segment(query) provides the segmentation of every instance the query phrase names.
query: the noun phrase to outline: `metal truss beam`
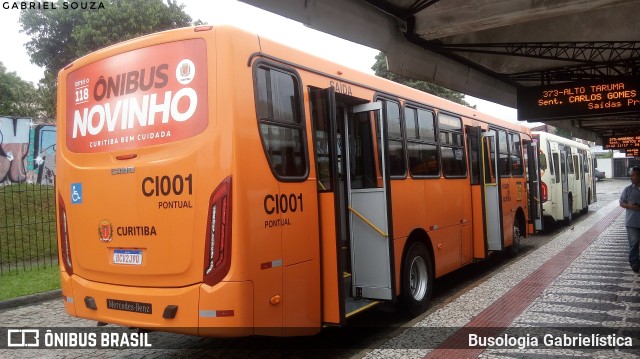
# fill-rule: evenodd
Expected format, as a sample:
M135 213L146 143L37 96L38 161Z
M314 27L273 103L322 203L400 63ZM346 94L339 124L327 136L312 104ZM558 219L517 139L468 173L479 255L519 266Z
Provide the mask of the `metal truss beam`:
M462 44L446 44L435 42L429 42L434 50L444 51L487 54L496 55L526 57L530 58L577 62L587 64L595 64L610 63L632 58L640 58L640 41L608 41L606 42L539 42L517 43L484 43Z
M608 79L623 76L636 76L640 75L640 58L628 60L623 60L613 63L589 65L576 65L544 70L536 70L518 73L508 74L503 75L509 80L521 82L535 82L541 84L547 84L555 82Z

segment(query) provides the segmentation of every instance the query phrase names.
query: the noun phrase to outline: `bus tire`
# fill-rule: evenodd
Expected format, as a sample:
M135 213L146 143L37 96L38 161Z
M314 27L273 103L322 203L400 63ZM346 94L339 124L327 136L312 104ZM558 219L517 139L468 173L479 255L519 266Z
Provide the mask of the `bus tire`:
M513 229L513 240L511 245L507 249L506 247L506 252L509 257L513 257L517 256L520 251L521 247L521 242L522 236L520 232L520 227L519 222L517 218L514 218Z
M413 316L416 316L424 312L427 308L432 291L434 279L432 260L428 250L424 244L420 242L414 242L407 251L402 263L401 294L400 298L401 310Z
M564 220L564 224L567 225L571 224L573 220L573 200L572 196L569 196L568 200L569 202L569 217L565 218Z

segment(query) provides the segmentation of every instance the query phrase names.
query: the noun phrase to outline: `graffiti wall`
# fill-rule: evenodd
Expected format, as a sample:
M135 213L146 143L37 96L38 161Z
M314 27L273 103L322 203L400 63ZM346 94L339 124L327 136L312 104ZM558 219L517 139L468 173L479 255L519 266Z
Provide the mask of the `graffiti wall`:
M52 125L37 125L32 119L0 117L0 185L4 185L16 183L33 183L53 185L55 176L56 128Z

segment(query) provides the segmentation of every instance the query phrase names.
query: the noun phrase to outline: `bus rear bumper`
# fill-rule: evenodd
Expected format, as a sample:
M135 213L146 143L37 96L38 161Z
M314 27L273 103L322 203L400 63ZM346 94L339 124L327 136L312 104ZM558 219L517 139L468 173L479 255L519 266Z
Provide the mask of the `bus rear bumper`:
M222 282L212 287L202 284L196 284L184 287L172 288L157 288L122 286L90 281L74 275L70 276L65 272L61 272L62 293L66 311L70 315L90 320L152 330L175 332L194 335L224 337L229 336L244 336L253 334L253 290L251 282ZM170 318L172 311L172 306L177 306L174 317Z

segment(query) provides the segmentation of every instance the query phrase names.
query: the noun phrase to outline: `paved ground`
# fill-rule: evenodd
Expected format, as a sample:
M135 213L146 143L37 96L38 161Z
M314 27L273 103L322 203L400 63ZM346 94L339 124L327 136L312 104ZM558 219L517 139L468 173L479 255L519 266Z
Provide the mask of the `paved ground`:
M628 264L626 234L624 227L624 213L617 220L585 251L512 323L514 327L601 327L612 328L616 334L622 334L625 329L640 328L640 278L629 269ZM488 350L481 356L484 358L495 357L552 356L590 357L594 356L615 358L630 357L640 354L639 350L587 350L581 349L545 350Z
M531 327L539 327L600 326L616 328L621 325L640 329L637 319L638 287L638 276L630 271L624 257L626 242L621 212L618 208L617 198L626 181L605 181L599 183L598 191L599 202L592 207L588 215L554 236L553 240L536 249L495 273L489 278L446 305L431 313L407 330L366 354L366 358L421 358L426 356L435 358L480 357L615 357L630 356L635 357L640 353L608 350L599 352L574 350L446 350L458 345L466 344L468 335L460 335L457 341L444 341L445 334L453 334L465 326L469 329L466 333L477 331L479 327L500 328L504 326L528 327L525 331L511 330L506 331L521 334L534 331ZM555 263L569 267L550 277L547 259L556 257ZM594 244L584 243L594 232L594 223L606 222L604 227L595 229L602 231L612 222L611 226L598 237L593 236ZM537 288L540 295L533 296L531 304L520 309L519 313L510 313L527 299L527 293L534 293ZM519 291L509 292L516 286L528 281ZM582 248L570 258L571 248L589 247ZM615 272L616 276L606 276L605 268ZM502 334L502 330L489 330L494 335ZM502 323L509 315L522 313ZM435 329L450 327L450 333ZM560 296L564 304L557 304ZM592 303L584 305L580 300ZM432 350L436 346L440 346L440 350ZM547 279L552 283L542 284ZM596 310L600 316L593 315ZM502 307L495 304L502 303Z
M241 358L303 357L307 358L382 357L422 357L433 352L433 348L456 330L466 325L524 279L540 268L545 261L559 253L581 237L597 222L601 220L617 206L616 201L626 181L607 180L598 183L597 192L599 201L591 206L588 214L578 217L573 227L551 226L547 233L531 237L523 241L523 252L515 259L496 256L487 261L471 265L437 280L430 309L420 317L412 320L400 317L388 307L379 308L354 318L349 329L329 328L320 335L308 338L266 338L212 339L162 333L150 333L163 340L164 346L174 349L125 350L0 350L0 358L9 357L138 357L143 356L160 357L207 356ZM564 325L568 323L587 321L591 324L612 325L623 322L638 326L638 277L631 274L624 264L624 238L619 220L604 233L515 319L515 326L527 326L537 319L541 325ZM55 300L0 312L0 327L40 326L45 327L94 327L95 323L67 316L63 310L61 301ZM505 357L573 355L595 355L583 352L540 352L488 350L482 353L482 357ZM614 357L633 354L609 351L603 354Z

